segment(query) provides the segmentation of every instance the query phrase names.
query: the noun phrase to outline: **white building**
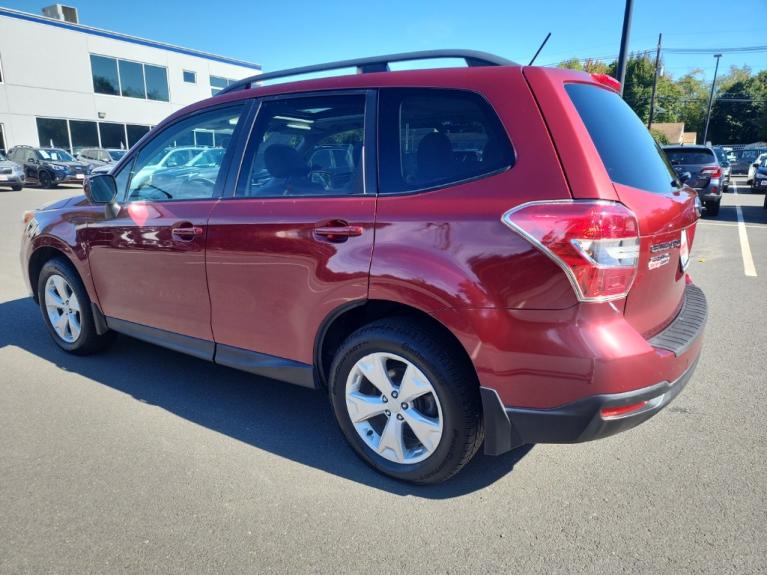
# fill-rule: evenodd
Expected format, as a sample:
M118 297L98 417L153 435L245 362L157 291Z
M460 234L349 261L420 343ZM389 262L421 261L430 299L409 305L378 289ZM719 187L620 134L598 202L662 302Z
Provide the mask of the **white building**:
M53 146L73 150L84 147L128 148L150 128L175 111L189 104L211 96L232 81L258 73L260 65L78 24L75 10L55 6L45 10L50 14L58 12L62 19L45 17L0 7L0 150L23 144L35 146Z

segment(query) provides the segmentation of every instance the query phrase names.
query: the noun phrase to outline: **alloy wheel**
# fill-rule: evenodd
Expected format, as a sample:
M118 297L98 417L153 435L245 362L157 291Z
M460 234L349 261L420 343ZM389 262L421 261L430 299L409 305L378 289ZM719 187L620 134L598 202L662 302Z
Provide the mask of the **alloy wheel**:
M432 455L437 448L443 435L443 417L441 405L434 388L424 373L409 360L392 353L371 353L357 361L348 374L345 392L347 411L355 430L368 447L389 461L401 464L411 464L420 462Z
M81 332L81 310L79 301L73 289L66 279L60 275L54 273L46 281L44 293L44 302L50 323L58 337L67 343L75 343Z

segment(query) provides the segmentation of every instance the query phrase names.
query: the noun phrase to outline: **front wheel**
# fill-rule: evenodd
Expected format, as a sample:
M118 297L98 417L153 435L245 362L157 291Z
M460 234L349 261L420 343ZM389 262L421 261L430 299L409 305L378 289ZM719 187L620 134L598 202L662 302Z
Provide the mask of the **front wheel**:
M11 187L12 191L21 191L23 187L22 185L14 185Z
M378 471L398 479L420 484L432 484L444 481L459 471L477 452L484 437L479 389L476 377L467 361L462 361L460 348L442 333L428 325L406 318L394 318L374 322L356 331L342 344L335 357L331 370L329 391L334 412L341 429L350 445L365 462Z
M45 189L49 189L53 187L53 179L50 173L46 171L40 171L38 178L39 178L39 183L41 187Z
M52 338L59 347L68 352L79 355L85 355L99 351L109 345L114 338L114 331L103 334L97 333L88 295L79 277L70 264L62 259L53 259L44 264L40 274L37 288L39 303L45 323Z

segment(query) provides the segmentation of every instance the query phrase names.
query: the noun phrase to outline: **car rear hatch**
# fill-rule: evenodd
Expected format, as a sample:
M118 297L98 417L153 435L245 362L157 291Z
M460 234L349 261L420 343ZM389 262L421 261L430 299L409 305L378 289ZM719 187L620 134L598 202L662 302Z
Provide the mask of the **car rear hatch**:
M615 90L620 86L611 77L540 68L525 68L525 74L546 119L575 199L598 199L621 203L635 214L639 230L639 250L636 275L627 296L613 305L623 304L623 312L627 321L648 339L670 324L682 308L686 285L685 270L698 216L696 191L682 186L662 150L658 147L646 127Z
M664 151L674 170L678 177L689 172L689 179L685 182L687 185L696 189L704 189L711 183L711 179L721 177L721 169L713 152L705 148L665 147Z

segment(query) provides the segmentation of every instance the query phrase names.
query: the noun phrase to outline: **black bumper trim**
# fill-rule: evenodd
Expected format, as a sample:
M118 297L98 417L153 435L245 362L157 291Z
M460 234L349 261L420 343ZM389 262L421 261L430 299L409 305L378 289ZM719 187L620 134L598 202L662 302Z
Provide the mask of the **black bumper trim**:
M693 284L688 284L685 289L683 305L677 317L663 330L649 340L650 345L673 352L677 357L685 353L698 338L704 328L708 314L706 297L702 290Z
M488 388L480 388L484 411L486 432L485 453L489 455L498 455L525 444L542 443L577 443L603 438L632 428L649 419L672 401L682 390L692 376L697 364L697 360L674 382L664 381L651 386L623 393L595 395L552 409L536 409L504 407L495 391ZM649 406L622 417L603 419L600 412L603 408L629 405L648 400Z

